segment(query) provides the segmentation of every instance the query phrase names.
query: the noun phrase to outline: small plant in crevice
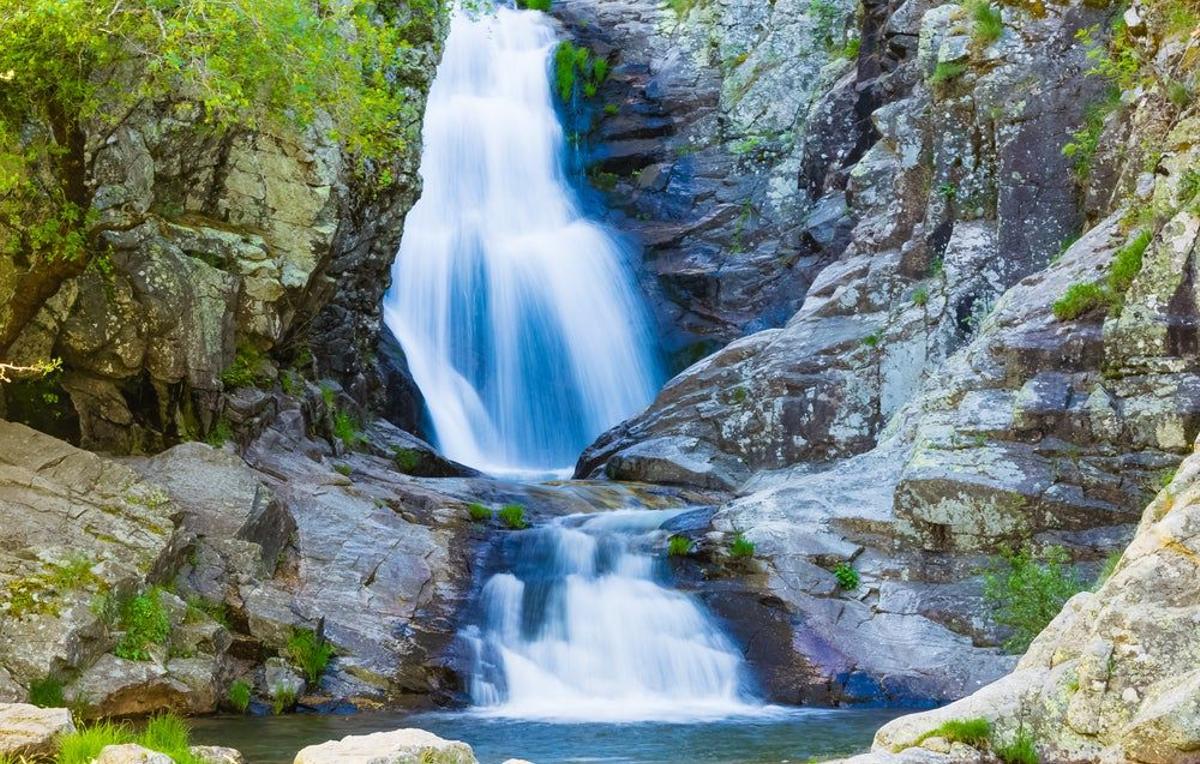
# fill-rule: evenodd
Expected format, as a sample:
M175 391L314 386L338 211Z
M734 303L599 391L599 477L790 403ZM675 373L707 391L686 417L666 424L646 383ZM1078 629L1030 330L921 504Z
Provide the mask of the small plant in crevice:
M993 741L992 748L994 755L1004 764L1040 764L1041 759L1037 751L1035 741L1031 733L1022 727L1016 733L1012 740L1005 743L997 743Z
M229 420L223 416L214 421L205 438L206 443L214 448L219 448L232 439L234 435L232 426Z
M748 390L743 386L739 385L732 390L730 394L730 399L733 403L738 404L744 403L748 398Z
M841 52L842 57L850 60L854 60L858 58L861 48L861 38L853 37L855 38L848 39Z
M348 448L353 448L365 440L359 422L349 413L339 409L332 414L332 431L335 438L339 440Z
M28 693L28 702L33 705L44 708L60 708L66 706L63 682L55 677L49 676L42 679L31 682Z
M1178 195L1178 203L1185 206L1200 198L1200 169L1190 168L1184 172L1179 184Z
M1123 550L1119 549L1111 552L1105 559L1098 574L1095 582L1092 587L1092 591L1096 591L1112 576L1121 560L1123 555Z
M1072 134L1071 140L1064 145L1061 151L1063 156L1073 159L1073 170L1079 184L1085 184L1091 176L1093 160L1100 146L1100 140L1108 115L1120 108L1120 90L1111 87L1104 97L1090 105L1085 111L1083 126Z
M938 62L929 78L928 82L931 87L938 89L957 79L967 72L968 68L966 64L957 62Z
M521 530L528 527L528 523L525 517L525 510L523 506L519 504L512 503L504 505L497 513L497 516L506 527L513 530Z
M929 291L927 287L921 286L915 290L912 296L913 303L919 307L923 307L927 305L929 298Z
M1011 653L1023 653L1032 641L1061 610L1066 601L1085 588L1071 567L1068 552L1060 546L1050 546L1038 559L1028 547L1003 553L999 562L984 573L983 596L994 609L995 622L1012 630L1012 634L1004 643L1004 648Z
M861 344L870 348L874 348L878 346L882 338L880 332L874 332L861 339Z
M958 189L954 184L947 182L943 182L937 187L937 194L947 201L952 201L957 197Z
M294 664L302 670L309 685L316 686L334 653L333 647L313 630L297 628L293 630L292 634L287 643L287 653Z
M269 382L269 377L265 376L261 371L264 360L263 354L254 347L247 345L238 345L233 363L221 373L220 378L222 383L226 389L231 389L260 386Z
M736 560L745 560L753 557L756 550L756 545L739 532L735 536L729 548L729 553L730 557Z
M550 12L552 5L552 0L517 0L517 6L522 9L531 10L535 10L543 12Z
M694 546L692 540L686 537L677 535L673 535L668 540L667 551L669 557L680 557L689 555L692 551Z
M1052 310L1055 317L1060 321L1073 320L1108 305L1108 293L1101 285L1094 283L1076 283L1069 286L1065 294L1052 304Z
M1115 252L1107 273L1104 283L1073 283L1064 295L1052 305L1052 311L1058 320L1073 320L1095 310L1102 308L1118 315L1123 306L1125 295L1142 269L1145 252L1153 238L1151 231L1143 228L1129 241Z
M492 509L478 502L468 503L467 508L470 519L474 522L488 522L493 518L494 514Z
M399 471L406 474L411 474L421 467L423 456L420 450L412 448L406 448L396 445L391 446L392 459Z
M118 627L123 633L114 650L117 656L128 660L141 661L150 660L150 647L165 644L170 634L171 628L170 618L161 600L163 590L155 585L142 593L128 599L120 608Z
M1003 24L1001 11L988 0L967 0L964 4L972 20L972 29L974 40L981 45L987 45L999 39L1003 33Z
M229 705L239 713L245 713L250 703L252 695L252 689L250 684L242 678L232 683L227 692L226 698Z
M580 92L587 98L595 97L600 85L608 78L609 66L607 59L593 55L589 49L583 46L579 46L570 41L563 41L556 47L553 60L555 92L563 103L570 104Z
M914 743L918 746L927 739L937 737L944 739L952 743L961 743L978 748L986 747L989 743L992 733L991 723L986 719L981 717L949 720L921 735Z
M298 698L295 689L283 684L278 684L271 689L270 695L273 715L281 715L285 712L295 707Z
M348 477L352 474L353 470L352 466L346 463L335 463L332 468L341 475Z
M142 731L136 738L136 742L144 747L167 755L178 764L201 764L201 759L190 751L190 731L186 720L174 714L166 713L152 716Z
M839 562L835 567L833 571L834 575L841 589L848 591L852 591L858 588L860 581L860 577L858 572L853 566L846 562Z

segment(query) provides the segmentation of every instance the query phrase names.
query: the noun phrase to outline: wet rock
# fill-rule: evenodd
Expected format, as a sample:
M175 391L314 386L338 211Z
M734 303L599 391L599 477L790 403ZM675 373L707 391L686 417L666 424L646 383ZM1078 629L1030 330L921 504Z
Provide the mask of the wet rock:
M75 728L69 710L64 708L50 709L18 703L1 703L0 708L0 756L8 757L15 760L23 757L36 758L53 755L57 749L57 738L62 734L73 732Z
M192 746L189 751L200 760L202 764L246 764L245 758L239 751L233 748L217 746Z
M457 741L448 741L420 729L402 729L389 732L382 732L359 736L347 736L338 741L332 741L304 748L295 756L295 764L401 764L420 761L424 764L478 764L473 752L467 744Z

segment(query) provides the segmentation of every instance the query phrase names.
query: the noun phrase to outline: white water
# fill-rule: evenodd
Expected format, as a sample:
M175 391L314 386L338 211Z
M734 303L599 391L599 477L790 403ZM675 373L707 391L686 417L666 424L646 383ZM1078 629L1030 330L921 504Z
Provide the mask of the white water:
M563 161L565 146L549 83L549 64L556 42L554 30L544 14L501 7L489 14L456 12L428 104L423 131L422 196L408 216L384 306L384 319L404 349L412 375L426 399L437 445L451 458L492 473L541 472L570 468L579 452L598 434L650 403L659 380L648 323L619 244L606 229L582 216L568 182Z
M470 686L471 699L484 713L508 717L561 720L614 721L681 721L766 713L745 685L746 668L739 652L696 599L660 584L667 533L657 529L678 512L621 510L598 515L576 516L510 536L512 571L494 574L482 589L479 620L463 632L474 656Z

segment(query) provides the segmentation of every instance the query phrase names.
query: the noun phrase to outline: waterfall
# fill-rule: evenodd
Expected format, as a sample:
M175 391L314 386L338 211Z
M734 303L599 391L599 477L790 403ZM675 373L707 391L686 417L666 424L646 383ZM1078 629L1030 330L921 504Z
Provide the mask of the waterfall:
M650 403L659 379L652 334L622 247L607 229L583 215L568 181L564 163L565 143L550 87L549 68L556 41L554 28L544 13L500 7L486 13L454 12L442 62L432 85L423 127L422 196L408 215L384 305L384 319L404 349L411 373L426 399L436 444L451 458L493 473L544 472L570 468L579 452L600 433Z
M666 533L660 525L683 511L619 510L596 515L574 515L540 528L509 535L511 570L494 574L483 587L475 620L461 633L472 657L469 688L473 702L485 713L524 718L596 720L690 720L763 712L746 687L746 669L740 653L695 598L664 586Z

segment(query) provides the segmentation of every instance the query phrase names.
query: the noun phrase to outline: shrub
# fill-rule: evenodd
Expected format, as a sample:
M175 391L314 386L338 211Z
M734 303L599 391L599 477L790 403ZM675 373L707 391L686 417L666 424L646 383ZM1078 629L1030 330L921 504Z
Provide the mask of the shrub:
M406 474L410 474L419 468L422 462L422 454L420 450L409 448L405 448L398 446L392 446L392 455L393 461L399 471Z
M1040 760L1033 737L1029 732L1022 728L1016 734L1013 740L1008 743L993 746L993 751L1003 764L1039 764Z
M492 509L478 502L474 502L467 505L468 514L473 522L484 522L489 521L493 518L494 514Z
M271 691L272 708L274 715L280 715L295 706L297 701L297 696L295 690L282 684L277 684Z
M165 643L170 633L171 625L167 612L161 601L161 589L156 586L126 601L120 609L119 628L124 632L114 651L117 656L130 660L144 661L150 659L149 648L153 645L160 645Z
M302 669L309 684L315 686L318 682L334 653L333 647L311 629L295 629L289 639L287 646L287 653L295 664Z
M51 676L30 683L29 692L29 704L45 708L61 708L66 706L62 682Z
M858 588L860 581L859 573L848 563L844 562L840 562L835 567L833 572L841 588L848 591L854 590Z
M332 421L333 435L348 448L353 448L364 440L358 421L348 413L342 410L338 410L333 413Z
M991 723L985 718L971 718L958 720L949 720L920 736L916 742L917 745L930 737L940 737L950 742L957 742L979 748L987 745L991 736Z
M929 84L936 88L946 84L956 79L965 73L967 69L967 65L963 63L953 62L938 62L932 74L929 79Z
M244 680L240 679L234 682L229 688L227 692L227 699L230 706L240 713L244 713L249 706L252 693L250 684Z
M498 515L500 519L506 527L515 530L519 530L527 528L528 524L525 518L525 510L523 506L519 504L506 504L499 510Z
M668 540L667 550L668 556L675 557L687 556L693 550L693 542L685 536L672 535Z
M1062 321L1076 319L1094 310L1105 307L1109 304L1109 294L1101 285L1093 283L1077 283L1071 285L1063 296L1053 304L1052 309L1056 318Z
M1052 546L1047 549L1043 560L1035 560L1029 548L1003 554L1003 562L984 573L984 597L995 609L995 622L1012 629L1013 633L1004 643L1005 650L1015 653L1024 652L1032 641L1061 610L1065 602L1084 588L1070 567L1068 554L1062 547Z
M737 533L729 549L730 556L735 559L747 559L753 557L756 549L755 544L744 537L743 533Z
M239 346L232 364L222 372L220 378L225 388L230 389L259 386L268 380L260 372L263 359L262 354L255 348L248 346Z
M993 6L989 0L967 0L966 7L973 21L972 27L975 41L983 45L989 44L1000 38L1003 32L1003 23L1000 9Z

